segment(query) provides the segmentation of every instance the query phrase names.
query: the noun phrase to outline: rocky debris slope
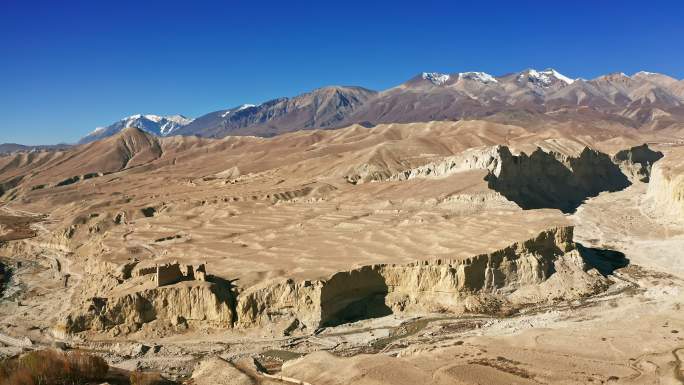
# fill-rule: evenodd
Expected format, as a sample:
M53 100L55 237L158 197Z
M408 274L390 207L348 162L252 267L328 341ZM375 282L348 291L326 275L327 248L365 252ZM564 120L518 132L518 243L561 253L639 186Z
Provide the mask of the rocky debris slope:
M648 187L647 196L651 202L657 216L678 221L681 221L684 216L684 148L680 147L667 153L664 159L653 166L650 183Z

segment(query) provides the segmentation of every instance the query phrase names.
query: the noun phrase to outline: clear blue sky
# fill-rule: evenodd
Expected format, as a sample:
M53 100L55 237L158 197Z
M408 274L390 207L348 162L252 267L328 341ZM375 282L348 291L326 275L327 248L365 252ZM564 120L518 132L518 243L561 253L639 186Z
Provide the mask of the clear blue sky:
M684 79L684 1L440 1L297 1L138 1L0 0L0 117L0 142L39 144L74 141L97 126L106 125L132 113L181 114L191 117L245 103L258 103L278 96L289 96L330 84L359 85L374 89L389 88L422 71L456 72L476 69L498 75L523 69L552 67L569 76L590 78L607 72L649 70Z

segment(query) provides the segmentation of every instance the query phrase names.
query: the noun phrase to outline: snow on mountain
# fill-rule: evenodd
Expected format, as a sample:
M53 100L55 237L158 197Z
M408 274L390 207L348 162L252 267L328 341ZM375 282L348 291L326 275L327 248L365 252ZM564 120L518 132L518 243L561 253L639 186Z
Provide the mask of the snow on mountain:
M557 70L549 69L551 70L546 70L545 72L549 72L550 71L551 75L564 82L567 84L572 84L575 80L568 77L556 71Z
M444 74L432 72L426 73L428 72L423 72L422 74L422 78L431 82L435 85L439 86L442 85L447 82L450 78L449 74Z
M644 76L655 75L660 75L658 74L653 72L643 71L638 71L640 72L636 72L633 76L635 76L635 77L640 75Z
M464 72L459 74L459 78L467 79L472 80L479 81L486 84L493 83L498 83L498 81L491 75L484 72Z
M181 127L185 126L193 121L193 119L187 118L181 115L168 115L170 116L158 117L161 119L157 122L161 124L159 129L161 136L167 136L172 134L176 130Z
M244 104L240 106L232 109L226 110L226 111L222 113L221 117L224 118L232 113L233 113L244 110L245 109L253 107L256 107L256 105L252 104Z
M114 124L117 125L122 125L122 128L132 127L136 127L156 135L165 136L172 134L175 130L192 122L192 120L180 115L161 116L152 114L141 115L143 114L137 114L125 118Z
M258 105L248 104L210 112L192 120L179 115L164 116L149 114L140 114L129 116L109 126L100 127L81 140L81 144L113 135L127 127L135 127L159 136L180 135L193 135L209 137L223 137L227 135L255 135L268 137L302 129L319 128L329 129L360 123L366 125L400 122L421 122L433 120L452 120L493 116L502 112L501 117L518 108L540 113L559 111L570 113L579 107L588 107L603 114L636 120L634 125L640 125L656 108L676 117L662 124L670 124L677 119L684 119L684 81L662 74L640 71L630 76L617 72L590 79L570 78L549 67L544 70L529 69L497 76L477 71L445 73L431 72L419 73L397 86L381 92L370 91L359 87L326 87L289 98L285 97L266 101Z
M538 71L533 69L529 69L519 75L519 80L524 80L526 77L528 81L533 83L542 87L549 87L557 81L561 81L567 85L572 84L575 80L561 74L553 69L547 69L543 71Z
M152 114L136 114L124 118L106 127L99 127L80 140L79 143L86 143L102 139L113 135L128 127L135 127L155 135L162 136L167 136L171 135L178 129L187 125L194 120L180 115L161 116Z

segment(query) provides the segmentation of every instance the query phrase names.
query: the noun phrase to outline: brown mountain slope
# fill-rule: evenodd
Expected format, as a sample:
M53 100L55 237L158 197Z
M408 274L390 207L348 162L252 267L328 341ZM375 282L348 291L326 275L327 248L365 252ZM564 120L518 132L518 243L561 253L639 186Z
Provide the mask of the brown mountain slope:
M26 182L31 182L37 186L62 183L69 184L81 179L116 172L145 164L159 158L162 154L161 146L157 137L135 128L128 128L115 135L96 142L70 148L69 150L11 154L0 158L0 170L5 178L23 176Z
M369 99L375 92L359 87L349 87L333 86L318 89L292 98L283 98L272 100L256 106L245 106L231 110L217 111L203 116L177 131L177 135L196 135L208 137L222 137L228 135L254 135L267 137L292 131L304 129L338 127L345 117Z
M565 120L582 120L585 113L604 122L618 122L630 129L678 131L684 120L684 83L665 75L641 71L631 76L621 73L608 74L590 80L569 78L552 69L542 70L527 69L497 77L481 72L466 72L446 74L422 73L395 87L379 92L357 87L335 86L321 88L294 97L273 99L258 105L243 105L235 108L211 112L173 130L159 135L193 135L218 138L227 136L246 135L269 137L289 132L316 128L331 129L357 124L368 126L375 124L485 119L502 114L527 114L529 123L534 125L545 124L548 117L563 114ZM124 119L98 135L108 135L121 129L130 120Z

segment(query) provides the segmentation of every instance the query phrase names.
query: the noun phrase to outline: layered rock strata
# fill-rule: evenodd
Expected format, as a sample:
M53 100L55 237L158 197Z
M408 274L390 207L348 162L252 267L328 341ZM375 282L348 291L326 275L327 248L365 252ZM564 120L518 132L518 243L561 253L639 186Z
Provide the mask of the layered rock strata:
M261 327L291 331L297 329L312 332L318 328L395 313L463 313L470 312L495 314L508 313L523 305L565 299L573 299L598 293L607 287L608 280L585 261L572 239L573 227L558 227L544 231L532 238L490 253L449 259L428 259L408 264L376 264L336 273L326 279L297 281L292 279L281 279L266 281L238 292L227 282L212 276L206 281L185 281L164 286L156 286L151 274L132 277L126 280L114 277L98 279L99 287L108 286L108 290L98 289L85 301L80 309L68 315L60 327L66 334L89 330L106 331L116 327L118 331L132 332L153 321L166 325L177 325L181 323L244 328Z
M236 312L239 327L248 327L276 322L295 322L312 329L395 312L480 312L484 313L499 312L505 307L594 294L607 287L607 280L585 262L572 241L572 227L561 227L548 230L531 239L491 253L450 260L436 259L421 261L406 265L383 264L367 266L335 274L326 280L306 281L283 280L259 285L246 290L239 295Z

